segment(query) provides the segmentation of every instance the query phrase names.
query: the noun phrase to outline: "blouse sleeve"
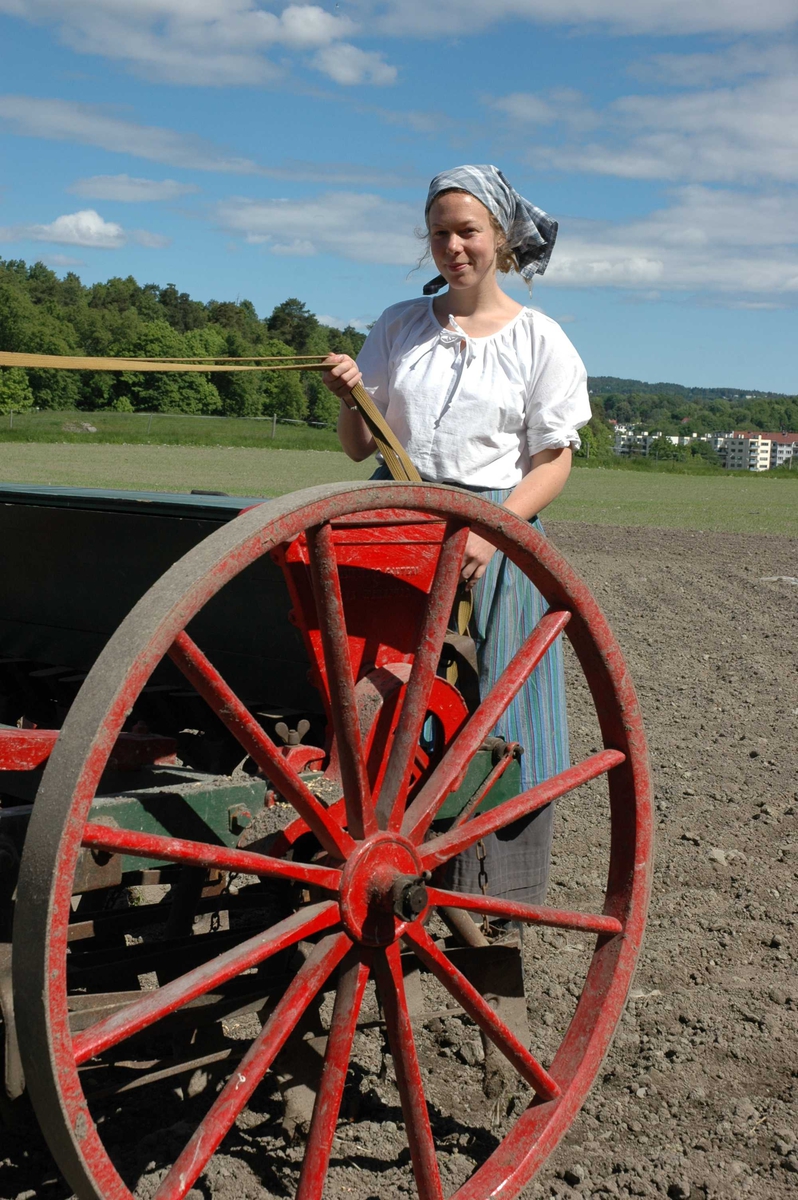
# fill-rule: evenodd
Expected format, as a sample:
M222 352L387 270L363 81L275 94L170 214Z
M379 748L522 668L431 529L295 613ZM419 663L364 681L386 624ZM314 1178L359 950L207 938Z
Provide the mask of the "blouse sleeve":
M587 372L576 350L559 325L549 319L534 339L532 373L527 398L526 420L528 449L531 456L545 449L567 447L578 450L581 444L577 431L591 419L591 410L587 386Z
M370 395L380 412L385 415L388 405L388 390L390 370L390 350L387 332L387 311L377 321L372 327L357 357L357 364L361 371L363 386Z

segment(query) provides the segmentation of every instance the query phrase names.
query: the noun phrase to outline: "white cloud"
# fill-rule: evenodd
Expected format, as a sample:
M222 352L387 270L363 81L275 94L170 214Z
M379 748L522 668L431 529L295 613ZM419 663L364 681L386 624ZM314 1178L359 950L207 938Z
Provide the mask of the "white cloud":
M595 127L600 121L598 114L592 110L581 92L570 88L551 88L545 95L517 91L504 96L484 96L484 102L491 108L504 114L513 124L526 125L533 127L563 124L576 133Z
M77 258L73 256L56 253L56 254L47 255L42 258L45 265L57 268L65 268L79 266L86 266L85 260Z
M317 4L289 4L278 14L262 6L259 0L123 0L39 0L0 0L0 9L40 24L55 24L63 42L79 53L94 54L128 63L131 69L149 79L187 85L218 86L256 85L272 82L283 76L284 67L265 56L269 50L307 51L326 47L358 32L355 23L346 15L330 12ZM384 82L391 69L376 56L367 56L376 60L369 70L362 68L363 82Z
M356 27L349 17L341 15L334 15L317 6L303 5L291 5L283 11L280 19L282 28L280 41L294 48L310 48L329 43L353 33Z
M457 123L452 117L440 110L411 110L391 109L370 105L360 105L355 111L374 115L384 122L401 128L404 132L438 136L452 131Z
M544 284L556 287L612 287L631 291L637 298L679 291L721 297L724 303L793 303L798 292L798 210L788 195L768 196L689 184L673 190L668 205L639 220L618 223L565 219ZM332 254L356 262L408 265L417 263L422 247L414 233L419 217L414 205L388 201L371 193L337 192L306 199L258 201L237 196L217 205L216 220L224 231L280 255Z
M226 232L242 236L251 244L264 244L275 253L308 255L312 253L337 255L358 262L410 265L419 259L421 247L413 232L419 216L416 206L386 200L378 195L366 193L334 192L307 199L258 201L236 196L217 205L216 216L218 223Z
M30 224L0 229L0 241L13 241L28 240L99 249L117 249L131 241L150 248L164 248L170 240L144 230L125 231L118 223L105 221L93 208L59 216L50 224Z
M146 126L122 119L104 107L59 100L20 96L0 96L0 123L16 134L88 145L179 168L263 176L281 181L309 182L355 186L406 186L416 180L410 168L391 171L366 165L343 162L315 162L287 160L280 164L266 165L249 158L239 157L223 148L190 134L184 134L162 127ZM95 177L77 182L70 190L87 198L117 200L169 199L199 189L170 180L156 181L119 175Z
M397 68L386 63L381 53L364 51L357 47L346 43L339 43L323 47L314 57L313 64L318 70L339 84L346 86L367 83L379 85L389 85L395 83L397 76Z
M609 286L634 289L639 295L655 287L658 293L670 291L714 292L726 297L727 303L760 302L763 293L769 294L769 302L798 295L798 212L788 196L764 196L692 185L673 190L671 205L639 220L623 224L565 221L545 280L556 286Z
M505 20L572 27L577 33L593 32L636 35L774 35L791 30L798 21L795 0L619 0L491 0L459 0L456 7L427 0L348 0L347 9L357 18L313 4L289 4L278 14L260 0L71 0L0 0L0 10L31 22L55 26L62 41L76 51L126 62L133 71L147 78L181 84L208 86L259 85L278 80L286 66L268 57L268 52L319 50L323 73L341 84L393 82L396 72L378 52L362 50L347 43L361 34L407 37L469 37Z
M103 107L62 100L6 95L0 97L0 123L6 123L13 132L24 135L91 145L107 150L187 169L252 174L259 172L259 166L251 159L237 156L198 137L179 133L164 127L146 126L122 119Z
M27 236L35 240L106 249L118 248L124 244L125 238L122 226L113 222L107 222L94 210L89 209L58 217L51 224L31 225L25 227Z
M706 34L771 33L791 28L798 20L794 0L680 0L494 0L489 4L482 0L458 0L456 7L422 0L361 0L355 6L363 21L370 19L377 32L401 36L463 36L463 31L477 32L503 20L514 19L548 24L573 25L579 31L598 29L624 34Z
M375 316L367 317L361 317L343 318L327 314L317 314L317 319L320 324L338 329L343 330L349 327L365 331L368 327L376 318Z
M264 166L259 168L259 173L269 178L281 181L304 182L332 185L360 186L404 187L421 181L412 167L400 163L395 170L340 161L332 162L312 162L290 159L277 166Z
M606 132L605 139L587 142L567 141L557 146L537 144L528 159L535 165L557 169L618 176L623 178L755 183L766 179L782 183L798 181L798 74L750 80L737 86L661 95L631 95L619 97L600 113L593 112L594 124L600 124ZM522 106L510 96L498 102L522 115Z
M541 125L551 125L559 120L557 110L550 104L539 96L529 93L515 92L502 97L494 98L487 100L491 107L503 113L515 121L526 124Z
M165 236L141 229L137 229L129 232L126 240L134 242L146 248L155 249L162 249L168 247L171 243L171 239Z
M285 243L275 242L271 244L270 249L272 253L279 256L294 257L313 257L317 252L317 248L315 244L307 239L295 238L290 241Z
M122 174L118 175L103 175L77 180L67 191L91 199L124 202L145 202L174 200L184 195L198 192L199 188L194 185L180 183L171 179L153 180Z
M628 73L648 83L657 82L675 86L702 88L719 83L737 83L753 76L766 75L788 75L794 72L796 57L796 44L791 40L758 45L748 40L725 47L716 47L710 52L655 55L629 66Z

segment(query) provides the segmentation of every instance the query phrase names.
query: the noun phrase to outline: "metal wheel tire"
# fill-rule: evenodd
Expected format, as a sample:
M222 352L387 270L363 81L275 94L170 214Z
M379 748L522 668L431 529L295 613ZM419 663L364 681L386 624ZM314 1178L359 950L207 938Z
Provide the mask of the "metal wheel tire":
M370 483L309 489L249 510L186 555L139 602L100 655L71 710L45 772L30 824L20 876L14 934L14 980L19 1038L28 1087L41 1127L65 1176L80 1197L128 1200L132 1194L110 1159L83 1092L77 1066L211 987L280 949L313 937L316 945L156 1192L156 1200L185 1196L203 1170L306 1009L330 980L337 988L323 1072L296 1194L299 1200L321 1200L359 1010L369 976L377 985L391 1046L418 1197L442 1200L444 1191L402 979L400 941L410 948L494 1043L531 1090L530 1101L495 1150L455 1192L456 1200L516 1197L566 1131L593 1082L623 1009L643 935L651 872L650 784L644 736L634 689L610 629L588 590L557 551L526 522L468 492L429 485ZM74 1035L69 1030L66 960L73 875L81 846L291 878L327 896L220 958L133 1002L127 1009ZM110 829L90 822L92 798L114 742L137 696L160 660L169 653L296 809L328 854L320 864L299 864L217 847ZM345 824L340 824L280 760L273 745L183 630L206 602L255 559L304 532L308 538L344 796ZM348 515L387 509L420 512L447 524L404 706L377 805L371 799L363 765L330 522ZM534 633L407 809L406 790L469 528L490 540L531 578L551 607ZM604 912L585 914L458 896L429 885L427 873L482 837L604 773L607 777L611 826ZM422 919L431 907L453 904L595 936L595 946L571 1024L547 1069L519 1042L429 938ZM593 697L605 748L562 774L441 835L427 836L434 813L508 701L563 628L576 652ZM422 911L396 915L397 890L425 885Z

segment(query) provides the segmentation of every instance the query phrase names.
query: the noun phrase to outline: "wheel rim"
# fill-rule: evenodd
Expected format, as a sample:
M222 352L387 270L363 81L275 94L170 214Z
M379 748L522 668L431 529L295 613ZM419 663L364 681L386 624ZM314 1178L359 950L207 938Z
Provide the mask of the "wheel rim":
M644 736L634 689L613 636L590 593L559 554L535 530L506 511L458 489L381 483L307 490L242 514L187 555L141 600L103 652L73 706L44 776L28 832L15 917L14 972L20 1044L28 1085L40 1122L61 1168L79 1195L123 1199L131 1195L103 1146L83 1093L77 1065L211 986L208 971L192 971L121 1013L76 1035L70 1033L65 962L73 874L81 845L267 875L280 874L319 887L325 899L301 910L215 964L216 979L313 936L320 940L156 1193L159 1200L181 1196L192 1186L309 1004L340 967L327 1053L297 1194L300 1200L320 1199L359 1010L369 976L376 981L386 1020L418 1195L425 1200L444 1196L404 988L398 938L403 940L502 1052L537 1095L485 1163L454 1193L457 1200L517 1195L566 1131L590 1087L621 1014L641 945L650 882L651 846L650 787ZM326 865L266 863L260 856L114 831L86 822L100 776L128 711L157 664L167 652L226 722L316 836L327 855ZM342 827L281 760L270 741L183 630L204 604L254 559L306 531L331 696L346 819ZM346 515L389 509L430 515L448 524L427 607L424 627L376 805L365 767L329 522ZM406 921L391 912L397 879L414 882L480 838L605 772L608 776L611 819L610 865L603 913L584 914L466 898L429 886L424 909ZM452 904L596 934L596 945L574 1017L547 1071L497 1020L489 1005L442 957L420 920L428 905ZM551 609L405 810L404 800L457 577L467 527L488 538L532 579ZM424 840L438 807L500 713L563 628L571 641L592 692L605 748L590 759L444 834ZM363 908L377 903L391 929L364 936ZM366 897L368 874L349 865L376 854L377 896Z

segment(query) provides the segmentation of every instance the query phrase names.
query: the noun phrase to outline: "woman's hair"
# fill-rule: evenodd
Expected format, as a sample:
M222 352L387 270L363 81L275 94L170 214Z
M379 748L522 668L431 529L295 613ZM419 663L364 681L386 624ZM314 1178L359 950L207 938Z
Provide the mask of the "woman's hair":
M519 271L515 255L506 240L506 235L499 222L492 212L486 208L489 221L497 240L497 250L496 254L497 270L504 275ZM428 224L425 228L417 230L417 235L427 243L427 250L417 265L417 269L430 258L429 242L429 229ZM457 188L448 188L435 195L435 200L448 194L456 194L473 195L465 189ZM483 204L478 199L478 203Z

